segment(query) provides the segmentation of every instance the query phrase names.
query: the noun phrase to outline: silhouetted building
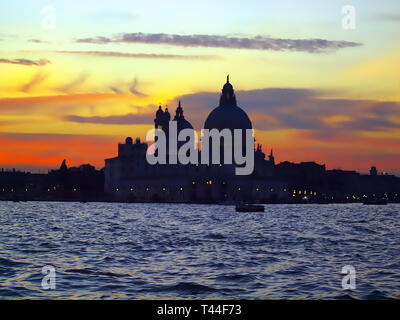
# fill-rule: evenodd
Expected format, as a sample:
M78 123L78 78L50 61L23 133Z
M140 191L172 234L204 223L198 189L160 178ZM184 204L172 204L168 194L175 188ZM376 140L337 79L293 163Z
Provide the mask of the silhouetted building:
M163 164L149 165L146 160L147 145L137 141L135 145L130 145L129 137L124 145L119 145L118 157L105 160L105 192L120 200L141 201L196 202L216 202L238 200L278 201L287 198L287 184L274 178L274 169L275 165L272 151L267 161L260 145L254 150L255 162L255 168L253 174L246 176L235 176L236 163L225 164L221 155L221 164L199 165ZM204 128L209 130L216 129L220 131L227 129L231 131L238 129L252 129L252 123L244 110L238 107L233 87L227 78L227 82L223 87L219 105L210 113L205 122ZM168 109L164 110L159 106L154 122L156 128L164 131L169 142L169 122L171 118ZM184 129L193 129L192 125L185 119L182 105L180 101L175 116L171 121L176 121L178 133ZM246 147L245 135L243 134L242 147ZM221 144L221 150L224 146L224 140ZM213 144L210 140L210 150ZM120 152L126 149L130 152ZM186 142L179 142L178 146ZM210 164L212 156L210 151Z
M105 161L105 168L100 170L88 164L77 167L68 167L65 159L58 170L53 170L46 174L38 174L0 169L0 200L116 201L161 202L207 202L211 203L247 200L269 203L340 202L361 202L367 199L385 198L393 202L400 202L400 178L392 175L379 174L375 166L371 167L370 174L360 174L355 171L327 170L325 166L312 162L293 163L286 161L276 165L272 148L267 158L259 143L254 149L254 172L247 176L239 176L235 174L236 163L226 164L222 156L222 164L190 164L186 165L176 164L165 164L150 165L145 158L149 145L128 137L124 143L118 145L118 156ZM228 79L222 90L219 105L208 116L204 125L204 129L231 130L240 129L244 130L253 128L251 121L244 110L238 106L234 90ZM154 123L156 129L161 129L169 137L170 112L160 106L156 113ZM185 117L183 105L179 102L172 121L176 126L178 131L194 128ZM178 147L187 142L177 141ZM201 152L196 149L200 159ZM246 146L244 139L241 146Z
M137 139L134 145L131 138L127 138L125 143L118 146L118 157L105 160L105 179L104 190L112 199L120 201L157 201L180 202L220 202L238 200L255 200L263 202L360 202L369 197L383 196L393 201L399 201L400 187L400 178L392 176L378 175L375 167L371 168L370 175L362 175L354 171L326 170L325 166L314 162L292 163L286 161L276 165L272 148L267 160L261 145L257 145L254 151L254 172L248 176L235 176L235 164L225 164L221 153L221 165L191 165L170 164L160 165L149 165L146 160L147 145ZM223 87L219 104L208 116L204 125L205 129L229 130L240 129L244 130L253 128L251 121L244 110L238 106L234 90L228 78L227 82ZM167 108L165 112L161 106L157 110L154 122L156 128L164 131L167 137L169 136L169 123L171 116ZM178 131L194 127L185 119L182 105L180 101L172 121L176 121ZM245 146L244 139L241 145Z
M33 174L28 172L8 171L2 170L0 173L0 200L40 200L77 201L98 201L105 200L103 191L104 187L104 177L103 170L96 170L92 165L83 165L77 168L74 167L68 168L65 159L58 170L53 170L46 174Z

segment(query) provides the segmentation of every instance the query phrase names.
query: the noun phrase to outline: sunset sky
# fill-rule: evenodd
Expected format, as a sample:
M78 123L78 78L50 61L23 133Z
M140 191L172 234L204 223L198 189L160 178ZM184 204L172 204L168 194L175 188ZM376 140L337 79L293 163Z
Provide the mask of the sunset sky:
M266 152L273 147L277 161L315 161L332 169L337 168L367 172L372 164L382 171L400 174L400 4L399 0L319 1L311 0L249 1L121 1L54 1L1 0L0 6L0 167L43 172L58 167L65 158L69 166L90 163L99 168L104 167L104 159L116 156L118 144L128 136L145 138L146 131L153 127L153 119L158 105L168 106L172 114L181 98L186 117L198 131L202 128L207 115L218 104L220 92L228 74L235 89L238 103L249 115L253 122L257 143L262 143ZM349 4L356 8L356 29L342 28L342 7ZM55 10L55 21L51 17L50 4Z

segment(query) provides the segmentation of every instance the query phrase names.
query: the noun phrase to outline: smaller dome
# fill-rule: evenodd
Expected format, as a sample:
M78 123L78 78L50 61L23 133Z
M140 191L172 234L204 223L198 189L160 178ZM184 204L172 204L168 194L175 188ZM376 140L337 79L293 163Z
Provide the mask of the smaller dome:
M179 118L177 121L177 128L178 132L179 132L184 129L193 129L193 127L190 123L190 122L183 118Z
M127 145L132 145L133 143L133 139L131 137L127 137L125 141Z

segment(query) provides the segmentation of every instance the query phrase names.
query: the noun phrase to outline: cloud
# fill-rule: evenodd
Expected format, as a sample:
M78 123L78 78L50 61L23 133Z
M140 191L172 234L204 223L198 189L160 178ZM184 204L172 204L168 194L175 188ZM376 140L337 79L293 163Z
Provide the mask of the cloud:
M128 83L127 82L123 82L115 83L109 86L110 90L117 94L126 94L130 93L136 96L141 98L149 96L147 94L142 92L138 90L139 84L138 79L135 77L132 82Z
M119 94L125 93L122 91L124 90L122 90L119 88L115 86L111 86L109 87L114 93Z
M368 110L371 114L379 116L380 115L392 116L400 113L399 107L399 103L395 102L376 102Z
M248 113L256 130L264 131L277 130L300 130L317 132L320 137L326 137L365 132L376 132L394 129L400 129L400 103L394 102L385 102L369 100L326 99L322 97L325 92L307 89L270 88L256 90L240 91L236 92L239 106ZM181 99L185 117L197 129L203 128L207 115L218 105L219 95L213 92L201 92L197 93L184 95L167 102L172 117L180 99ZM151 105L146 108L146 112L113 116L93 117L84 117L73 115L67 116L64 120L83 123L120 124L145 124L152 125L157 107Z
M77 39L76 42L79 43L89 43L100 44L104 44L113 42L112 40L106 37L100 36L93 38L85 38Z
M72 112L90 112L90 106L92 105L101 106L103 103L110 104L118 97L112 93L93 93L91 94L64 94L48 96L36 96L22 97L0 98L0 113L3 115L15 115L22 118L31 115L37 116L42 115L60 116L60 114L68 114Z
M70 82L58 88L59 91L66 93L72 93L75 89L79 88L82 84L86 82L86 81L89 76L90 75L86 73L82 73L76 78Z
M138 91L137 89L138 85L138 81L137 78L135 78L129 89L132 94L143 97L147 96L147 95L143 93Z
M152 125L154 119L154 115L149 113L150 114L134 114L129 114L122 115L104 116L91 116L87 117L74 115L68 115L63 118L64 120L72 122L84 123L101 124L124 125L140 124L145 125Z
M300 121L299 113L296 109L300 103L316 99L320 93L317 91L305 89L272 88L270 89L260 89L245 91L236 91L238 103L249 115L255 127L261 130L282 127L287 127L291 124L306 126L305 120ZM220 94L215 92L201 92L180 96L173 100L168 102L169 106L177 106L178 100L182 100L185 116L197 128L203 128L207 114L213 110L218 104ZM295 120L290 118L295 116Z
M29 82L23 85L20 90L23 92L29 92L35 87L44 81L48 76L45 74L41 72L37 72L32 78Z
M246 37L232 37L221 35L189 35L167 34L126 33L114 38L110 38L102 36L98 37L76 39L77 43L84 43L103 44L119 42L130 43L155 44L165 44L177 46L192 47L211 47L236 49L266 50L271 51L296 51L312 53L319 53L333 51L344 48L361 46L361 43L345 41L333 41L322 39L289 39L273 38L264 36Z
M21 58L23 59L0 59L0 63L13 64L27 66L44 66L52 62L46 59L34 60L27 59Z
M100 51L57 51L55 52L65 54L88 55L104 57L112 57L127 58L150 59L166 59L189 60L201 60L218 59L214 56L206 56L188 55L166 54L157 54L135 53L112 52Z
M394 102L385 102L369 100L333 99L323 99L325 92L307 89L270 88L265 89L242 91L236 91L238 103L249 115L256 130L289 130L293 129L304 130L315 130L324 135L333 135L361 131L381 131L400 128L400 103ZM209 92L201 92L182 96L168 102L168 105L177 105L178 100L182 100L185 116L198 129L203 128L207 114L218 105L219 94Z
M29 39L28 42L39 44L48 44L51 42L47 41L46 41L38 39Z

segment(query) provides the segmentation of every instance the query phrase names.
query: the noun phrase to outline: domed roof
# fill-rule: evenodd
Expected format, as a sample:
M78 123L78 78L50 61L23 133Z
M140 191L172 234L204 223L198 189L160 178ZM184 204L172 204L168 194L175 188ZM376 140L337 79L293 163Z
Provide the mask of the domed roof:
M248 116L244 110L237 106L236 99L232 85L229 82L229 75L227 81L223 88L220 101L220 105L211 112L207 118L205 122L204 128L210 130L215 128L219 130L228 129L241 129L245 130L248 129L252 129L252 124Z
M133 139L131 137L127 137L125 141L126 144L128 145L132 145L133 143Z
M190 122L183 118L181 118L177 120L177 128L178 132L184 129L193 129L193 127L190 123Z
M212 111L207 118L205 122L204 129L217 129L221 131L226 128L231 130L236 129L252 129L252 124L248 116L244 110L239 107L219 106Z

